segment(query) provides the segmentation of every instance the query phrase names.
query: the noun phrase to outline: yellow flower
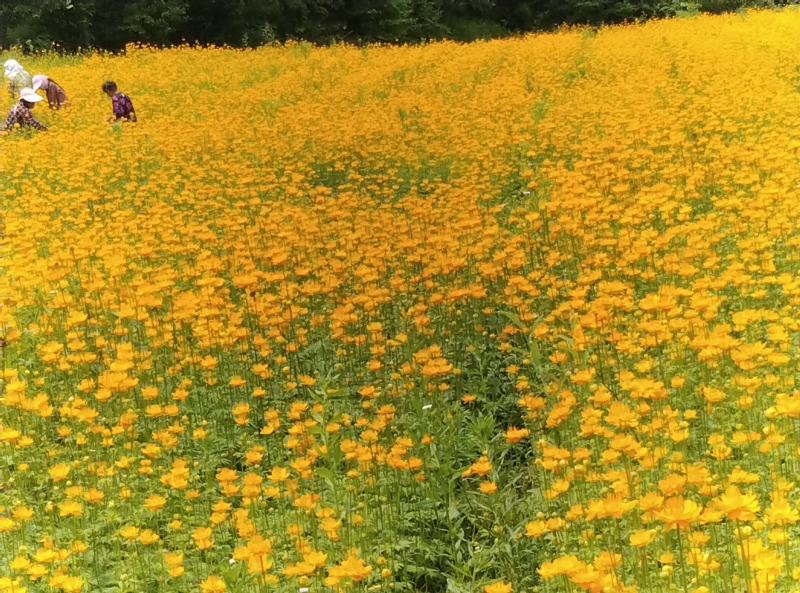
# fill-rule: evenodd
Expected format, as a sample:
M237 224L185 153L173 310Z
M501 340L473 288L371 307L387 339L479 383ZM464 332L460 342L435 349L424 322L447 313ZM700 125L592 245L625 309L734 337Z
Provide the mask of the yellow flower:
M139 535L140 531L137 527L133 526L126 526L119 531L120 536L124 539L129 541L133 541L137 539Z
M511 593L513 589L511 584L501 581L488 585L484 587L484 593Z
M506 441L510 444L516 444L529 437L530 431L527 429L510 428L506 431L505 435Z
M302 375L298 378L300 383L300 384L305 387L311 387L315 385L316 384L316 380L312 377L307 375Z
M481 493L488 495L495 494L498 489L496 483L489 481L484 481L480 483L479 489Z
M482 456L466 470L462 474L463 477L478 476L482 477L488 475L491 471L493 467L487 456Z
M289 470L284 467L273 467L269 475L269 481L277 484L286 481L289 477Z
M800 518L800 514L797 509L790 505L787 499L781 495L774 497L772 503L766 512L766 521L772 525L784 526L796 524Z
M151 495L144 501L144 505L147 510L154 513L159 511L165 507L166 503L166 498L159 495Z
M327 586L332 586L343 580L348 579L355 582L360 582L368 578L372 571L372 567L364 563L355 550L352 550L348 557L337 565L329 569L328 573L329 575L326 581Z
M88 545L84 542L80 540L76 540L72 542L71 548L72 552L76 554L81 554L85 553L88 549Z
M629 539L630 545L636 548L643 548L649 545L655 538L656 534L656 530L640 530L633 531Z
M62 582L60 587L64 593L80 593L84 588L84 582L82 578L75 576L67 576Z
M96 488L92 488L83 493L83 498L88 504L93 505L98 505L104 500L105 496L104 492Z
M545 562L538 568L538 572L544 581L551 580L560 576L571 576L585 571L586 567L585 564L574 556L564 556L550 562Z
M60 482L66 480L69 475L71 470L71 466L65 463L61 463L54 466L49 469L48 472L53 482Z
M661 510L655 511L655 516L669 529L674 529L685 530L700 519L702 508L693 501L679 497L673 497L666 500Z
M227 590L225 583L220 577L214 576L212 575L207 578L200 586L202 593L225 593Z
M183 553L177 552L173 553L164 553L164 563L170 576L174 578L177 578L184 575L185 571L184 564L184 558Z
M139 535L139 540L144 546L152 545L160 541L160 536L156 533L149 529L142 531Z
M59 516L63 518L70 517L78 517L82 515L83 511L83 506L79 503L75 501L66 501L59 504Z
M12 514L15 520L21 522L25 522L30 520L34 515L33 510L26 506L22 505L15 507Z
M211 549L214 544L212 529L207 527L200 527L194 530L192 537L198 550L203 551Z
M751 521L755 519L757 514L760 510L760 505L756 496L752 494L743 494L737 486L733 485L728 487L724 493L718 498L716 502L719 509L730 519L734 521Z

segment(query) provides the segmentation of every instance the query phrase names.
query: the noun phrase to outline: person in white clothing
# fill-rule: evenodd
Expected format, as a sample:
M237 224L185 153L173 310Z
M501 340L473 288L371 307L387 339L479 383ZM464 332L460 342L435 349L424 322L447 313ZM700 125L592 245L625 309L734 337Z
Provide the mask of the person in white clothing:
M19 62L13 59L9 59L4 64L5 77L9 82L9 92L13 98L17 98L22 88L28 88L32 87L32 80L31 76L23 67Z

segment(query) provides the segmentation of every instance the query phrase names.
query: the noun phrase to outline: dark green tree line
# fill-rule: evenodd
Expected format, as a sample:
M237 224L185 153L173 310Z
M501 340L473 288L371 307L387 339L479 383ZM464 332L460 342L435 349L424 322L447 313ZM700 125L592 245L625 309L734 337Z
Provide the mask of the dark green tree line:
M358 42L407 42L448 37L464 40L552 28L561 24L603 24L674 15L694 11L722 11L759 6L774 6L794 3L798 0L125 0L28 0L24 2L0 0L0 47L19 46L32 49L50 47L54 44L68 51L84 48L118 49L130 42L171 44L183 41L236 46L251 46L290 39L301 39L322 43L341 41Z

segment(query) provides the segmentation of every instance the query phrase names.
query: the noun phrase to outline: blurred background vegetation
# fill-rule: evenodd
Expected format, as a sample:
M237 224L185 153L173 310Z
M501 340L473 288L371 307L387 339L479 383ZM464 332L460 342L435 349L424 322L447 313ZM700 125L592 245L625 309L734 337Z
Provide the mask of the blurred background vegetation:
M346 42L413 42L430 39L450 38L464 41L553 28L565 24L599 25L644 19L796 4L798 0L390 0L125 0L29 0L25 2L0 2L0 47L20 47L32 51L56 47L65 51L89 48L118 49L131 41L161 45L183 42L250 47L293 39L301 39L318 43Z

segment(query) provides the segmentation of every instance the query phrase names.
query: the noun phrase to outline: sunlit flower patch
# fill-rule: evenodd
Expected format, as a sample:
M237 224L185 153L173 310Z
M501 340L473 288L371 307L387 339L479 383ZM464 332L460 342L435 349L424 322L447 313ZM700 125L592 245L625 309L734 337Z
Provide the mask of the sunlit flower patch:
M800 14L786 11L680 20L472 44L439 43L419 47L315 48L301 44L255 50L130 48L126 56L34 57L23 60L30 71L45 72L68 91L72 104L63 111L37 114L51 131L5 136L0 153L0 390L0 592L442 591L480 593L581 591L790 592L800 577L798 478L800 247L800 131ZM139 124L107 125L111 107L99 85L111 78L135 101Z

